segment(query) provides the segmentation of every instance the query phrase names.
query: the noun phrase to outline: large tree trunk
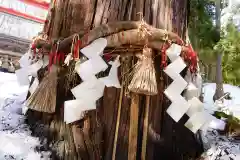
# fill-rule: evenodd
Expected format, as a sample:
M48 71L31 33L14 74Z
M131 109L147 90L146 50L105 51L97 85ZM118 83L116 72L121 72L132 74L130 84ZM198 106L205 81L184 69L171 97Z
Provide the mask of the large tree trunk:
M85 33L89 30L95 27L109 22L127 20L140 20L137 12L142 12L146 21L155 27L165 29L176 32L180 36L184 38L187 26L188 0L92 0L56 0L55 10L52 11L50 27L45 26L45 31L48 31L49 36L53 39L64 38L76 33ZM118 102L120 90L113 88L105 88L104 97L98 103L97 111L90 112L85 120L72 125L64 125L62 117L62 112L54 116L28 111L29 122L35 123L37 119L43 123L48 124L50 128L49 135L54 142L58 141L58 150L63 154L62 159L69 160L79 159L88 160L92 160L103 159L108 160L112 159L112 152L115 130ZM185 119L183 118L179 123L175 123L165 112L170 103L163 94L163 90L169 85L170 79L164 75L160 68L160 59L156 58L157 79L160 94L151 98L150 115L150 122L149 140L147 146L147 159L153 159L174 160L195 158L202 151L193 134L187 129L184 126ZM129 119L130 105L131 101L127 96L123 96L122 107L117 149L116 159L123 160L128 159L128 145ZM139 106L140 118L140 123L138 132L139 134L137 152L137 159L140 159L143 119L144 105ZM59 106L70 97L64 96L59 85L58 102ZM140 96L140 104L145 104L145 96ZM60 150L61 142L64 142L63 150ZM74 140L77 147L72 147ZM161 134L161 139L158 138ZM120 70L123 71L124 67Z

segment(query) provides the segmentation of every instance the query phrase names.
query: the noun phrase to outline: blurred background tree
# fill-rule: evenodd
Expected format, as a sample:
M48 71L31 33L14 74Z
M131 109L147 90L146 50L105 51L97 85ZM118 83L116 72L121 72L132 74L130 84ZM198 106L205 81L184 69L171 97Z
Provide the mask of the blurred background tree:
M224 30L223 32L222 30L222 35L220 40L216 45L214 48L216 50L222 51L223 55L223 59L222 63L223 67L223 77L224 83L232 84L235 85L239 86L240 84L240 44L239 46L240 38L240 33L237 28L233 23L229 23Z
M240 64L237 62L240 62L240 48L239 44L240 40L240 33L237 27L233 23L232 16L239 13L240 11L239 7L233 6L235 7L228 11L231 16L226 23L227 25L221 28L221 35L218 34L216 29L215 22L216 15L215 14L215 0L191 0L191 7L189 20L189 36L191 41L194 48L198 53L200 59L201 69L205 75L204 77L206 82L216 82L216 57L219 52L223 54L222 65L223 78L223 82L226 83L240 86Z

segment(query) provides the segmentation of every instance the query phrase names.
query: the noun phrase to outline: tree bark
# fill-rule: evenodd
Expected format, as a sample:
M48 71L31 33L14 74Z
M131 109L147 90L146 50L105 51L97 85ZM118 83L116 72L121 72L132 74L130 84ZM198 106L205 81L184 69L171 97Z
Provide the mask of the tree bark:
M185 34L187 27L188 0L95 0L56 0L55 8L49 17L49 26L45 28L51 39L65 38L70 36L75 33L85 33L97 26L111 22L133 20L141 20L137 13L142 12L147 23L155 27L168 30L177 33L180 37L185 38ZM34 123L38 120L50 126L48 131L49 139L54 145L58 141L64 142L63 156L60 158L67 160L81 159L86 160L97 160L99 159L110 160L112 156L116 122L118 102L120 90L113 88L106 88L102 99L98 101L97 110L88 113L84 120L71 125L64 125L62 111L57 112L55 116L30 111L28 115L29 122ZM170 104L169 100L164 96L163 91L170 83L170 79L165 75L160 67L161 60L158 56L155 60L159 93L158 95L151 98L149 116L150 130L147 147L147 160L157 159L170 159L168 160L186 159L186 160L197 157L202 151L194 135L188 129L184 127L185 117L179 123L175 123L165 112ZM131 101L127 96L123 96L122 104L121 117L119 126L118 141L116 159L121 160L128 159L128 149L130 114L130 109ZM139 106L140 124L137 131L139 135L136 156L139 160L141 156L141 147L143 124L145 96L140 96L139 101ZM64 101L70 99L71 95L66 97L59 84L58 91L58 106L62 105ZM120 70L123 74L131 65L131 60L125 61ZM58 126L64 126L65 132L60 128L64 128ZM75 147L70 147L74 141ZM58 145L56 150L60 150Z
M218 53L217 55L216 70L216 89L213 99L214 101L220 98L224 95L223 84L222 67L222 53ZM216 27L218 34L218 40L220 40L221 24L220 18L221 16L221 0L216 0Z

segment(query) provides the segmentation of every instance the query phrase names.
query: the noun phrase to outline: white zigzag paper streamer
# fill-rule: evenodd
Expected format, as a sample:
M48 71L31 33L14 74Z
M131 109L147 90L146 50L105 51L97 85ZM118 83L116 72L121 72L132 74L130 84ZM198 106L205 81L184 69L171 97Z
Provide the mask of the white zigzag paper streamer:
M185 99L181 95L181 94L187 86L187 82L181 77L180 73L186 66L186 65L180 56L179 57L181 51L178 46L174 44L168 49L166 53L172 62L170 65L168 65L164 71L167 75L173 79L173 83L164 91L164 93L172 102L171 106L167 109L167 113L174 119L174 121L178 122L181 118L187 111L189 107L189 105Z
M188 87L187 87L184 95L190 106L190 107L186 114L191 118L185 123L185 125L186 127L194 133L195 133L200 129L204 132L206 131L210 123L215 119L212 115L208 113L204 110L204 106L202 102L200 101L198 97L200 96L199 91L199 89L193 84L192 79L195 77L189 78L184 77L187 81L188 79ZM190 73L189 73L190 71L188 71L188 75L187 75L188 77ZM199 75L196 76L199 78Z
M82 49L81 48L81 52L88 58L88 60L82 63L76 63L75 70L79 75L83 81L83 82L71 90L71 91L76 99L77 100L65 101L64 117L64 121L68 124L74 122L82 118L84 111L93 110L91 109L96 109L96 101L103 96L104 88L105 88L105 84L96 77L95 74L96 74L107 69L107 65L100 55L103 51L107 44L106 39L102 38L101 38L94 41L89 45Z
M117 69L120 65L118 57L113 63L110 71L109 76L99 79L95 75L100 72L105 71L108 67L108 66L101 56L103 51L107 44L107 40L103 38L99 38L91 43L91 44L80 50L88 59L88 60L82 63L76 63L75 70L79 75L83 82L71 90L76 99L77 100L65 101L64 110L64 121L68 124L76 121L81 119L85 111L96 109L96 101L103 96L105 86L110 87L110 86L117 87L121 87L117 75Z
M173 79L173 81L170 85L164 92L165 95L170 99L172 103L168 109L167 108L167 113L172 117L174 121L178 122L182 117L185 113L190 117L188 121L184 125L189 129L194 133L195 133L200 129L203 127L206 128L207 124L211 118L211 115L204 111L203 107L203 103L197 98L199 94L198 92L198 88L196 88L194 84L190 82L189 83L184 80L181 76L180 73L186 66L186 65L180 56L181 50L181 46L180 46L176 44L172 44L170 48L166 51L167 56L168 56L172 63L166 67L164 71L167 75ZM185 90L183 89L186 89L185 95L186 99L182 96L181 97L181 93Z

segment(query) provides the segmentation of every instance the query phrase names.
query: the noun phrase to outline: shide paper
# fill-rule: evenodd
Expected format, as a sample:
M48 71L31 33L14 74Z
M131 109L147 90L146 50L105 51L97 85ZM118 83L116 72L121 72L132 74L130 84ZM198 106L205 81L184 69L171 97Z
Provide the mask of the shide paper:
M75 67L76 72L78 73L80 77L83 81L88 81L86 80L93 78L91 77L102 71L105 71L108 67L108 66L103 59L99 56L96 56L82 63L77 63Z
M167 109L167 113L174 119L174 121L178 122L181 118L187 111L189 107L189 106L185 99L181 95L181 94L186 87L187 86L187 82L181 77L180 73L186 66L186 65L182 59L183 58L179 57L181 51L178 45L173 45L166 51L167 55L170 59L173 62L169 65L168 65L164 71L167 75L173 79L173 81L170 85L164 92L164 93L172 102L171 106Z
M30 83L28 75L28 70L26 68L23 68L16 70L15 73L16 74L19 85L24 86L25 85L29 85Z
M71 90L71 91L76 99L83 99L88 102L94 102L96 101L103 96L103 94L105 86L102 82L95 77L93 77L87 81L85 81L80 84Z
M64 105L64 119L66 123L70 123L74 122L83 118L83 112L91 110L96 109L96 101L102 97L104 92L105 86L110 87L115 87L120 88L120 84L118 79L117 72L118 67L120 66L119 57L112 63L112 67L110 71L108 76L103 78L97 78L96 75L100 72L104 71L108 68L108 64L103 60L101 56L105 47L107 46L107 40L103 38L99 38L91 43L91 44L80 50L88 59L84 62L78 61L75 66L75 70L81 78L83 82L78 85L70 90L76 99L71 101L66 101Z
M197 98L195 97L193 98L189 100L188 99L188 103L190 106L189 110L187 111L187 115L190 117L194 115L194 114L198 112L202 112L204 111L204 107L203 103Z
M87 111L91 110L96 109L96 103L92 103L84 100L85 99L81 99L79 100L75 100L65 101L64 106L64 121L68 124L76 121L82 118L83 117L83 113L86 111Z
M172 62L176 60L178 58L179 58L182 48L181 46L176 44L172 44L169 48L169 49L166 50L166 53L169 58Z
M43 60L38 60L37 62L27 67L28 73L28 75L30 75L34 77L37 77L37 74L38 70L42 68L43 64Z
M110 87L121 88L121 87L118 77L118 67L120 66L119 55L115 60L114 62L111 62L112 67L111 68L108 76L106 77L100 78L101 81L108 87Z
M15 72L17 76L19 84L22 85L29 85L30 81L29 80L29 76L37 77L37 73L39 69L40 69L47 64L46 59L43 58L32 64L32 55L30 48L29 51L23 55L19 61L21 68Z
M184 97L188 100L189 100L195 97L199 97L199 92L198 94L199 91L197 87L196 89L196 87L191 81L188 85L184 94Z
M205 112L198 112L196 113L190 117L188 121L185 124L186 127L194 133L195 133L207 122L208 118L209 115Z
M100 38L94 41L89 45L80 50L81 52L82 53L88 58L90 59L95 57L98 56L102 56L100 55L104 52L103 51L107 45L107 40L104 38Z
M170 85L164 92L165 95L170 99L172 103L168 109L167 108L167 113L172 117L174 121L178 122L182 117L185 113L186 114L190 117L188 121L186 122L185 126L194 133L195 133L200 129L205 130L207 126L208 128L210 121L211 123L212 116L205 111L204 111L203 107L203 103L198 99L199 95L199 89L191 82L191 78L188 78L188 82L181 77L180 73L186 66L186 65L180 56L181 50L181 46L180 46L176 44L172 44L170 48L165 52L172 63L169 64L164 71L173 81ZM185 89L184 96L184 98L181 94Z

